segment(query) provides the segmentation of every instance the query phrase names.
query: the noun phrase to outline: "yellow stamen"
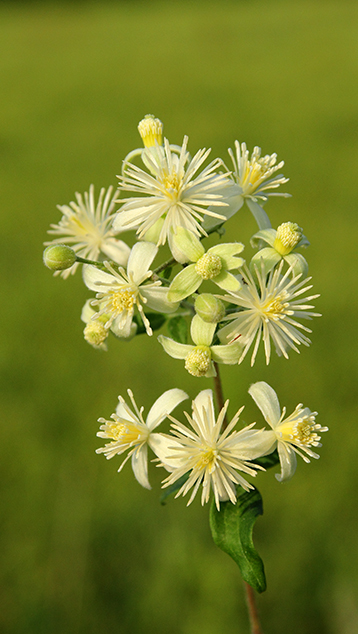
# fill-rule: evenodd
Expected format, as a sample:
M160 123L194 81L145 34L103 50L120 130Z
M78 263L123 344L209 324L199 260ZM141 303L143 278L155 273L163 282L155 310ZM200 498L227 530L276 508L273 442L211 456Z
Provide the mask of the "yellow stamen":
M201 345L194 348L187 356L185 360L185 368L188 372L194 376L200 377L205 375L209 369L211 364L211 352L208 346Z
M106 339L108 335L108 329L105 328L103 324L98 321L90 321L86 326L84 330L84 337L87 342L94 346L100 346Z
M290 253L297 245L301 239L303 234L303 231L296 223L288 222L282 224L278 227L275 240L273 245L275 249L280 255L284 256Z
M133 293L134 292L127 289L123 289L123 290L112 293L110 300L111 302L111 308L108 312L118 315L125 310L130 311L133 307L135 300Z
M289 302L284 301L288 296L287 291L283 291L273 299L268 299L265 304L261 306L261 310L264 317L267 321L271 320L276 321L282 318L291 312L287 310L289 307Z

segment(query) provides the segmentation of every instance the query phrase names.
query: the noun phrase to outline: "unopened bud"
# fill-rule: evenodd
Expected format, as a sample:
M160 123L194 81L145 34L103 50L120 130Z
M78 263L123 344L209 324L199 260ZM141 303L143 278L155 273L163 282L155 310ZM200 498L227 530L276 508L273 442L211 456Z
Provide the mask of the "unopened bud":
M196 313L200 316L202 320L208 323L217 323L221 321L225 315L225 307L221 300L208 293L203 293L198 295L195 301L194 305Z
M64 270L70 268L76 261L76 254L74 250L68 246L64 244L56 244L54 245L50 245L44 250L43 255L43 259L44 263L49 269L54 270Z
M143 120L142 119L138 125L138 129L144 145L146 147L155 147L157 141L158 145L162 145L162 139L163 125L161 121L153 115L146 115Z
M276 234L276 238L274 242L274 248L280 255L284 256L289 254L297 245L300 241L303 235L303 230L295 223L287 222L280 225L277 230Z

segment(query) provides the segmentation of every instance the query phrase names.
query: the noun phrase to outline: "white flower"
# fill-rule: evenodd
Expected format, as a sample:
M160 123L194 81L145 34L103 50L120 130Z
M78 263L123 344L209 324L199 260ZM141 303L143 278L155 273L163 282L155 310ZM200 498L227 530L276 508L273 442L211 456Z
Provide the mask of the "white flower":
M312 285L304 286L312 278L307 278L300 281L301 274L291 278L292 266L282 277L283 260L278 268L270 272L267 282L263 265L261 271L255 268L259 288L257 288L251 273L247 270L241 270L243 285L242 289L237 293L225 296L225 300L235 304L243 309L241 311L224 317L224 320L234 320L229 324L221 329L218 334L221 341L235 341L240 337L243 347L239 363L244 359L251 345L255 341L250 365L254 364L261 338L264 344L266 363L270 362L271 346L270 338L273 341L277 354L288 358L287 350L292 349L299 353L297 346L301 344L308 346L312 341L299 330L311 333L311 330L296 321L296 317L307 319L320 315L311 311L313 306L306 303L320 296L314 295L300 299L302 294L311 289Z
M290 194L273 192L268 190L275 189L289 180L281 174L276 175L275 173L284 166L284 160L276 165L277 156L276 154L261 156L261 149L255 146L250 158L245 142L240 145L239 141L235 141L236 159L231 148L228 151L234 166L233 177L242 190L242 194L243 198L249 198L255 201L259 199L266 201L269 196L279 196L288 197Z
M202 505L209 501L211 488L214 495L216 506L220 511L220 501L229 499L234 505L236 501L236 485L240 485L246 490L253 488L239 472L243 472L252 476L256 475L256 470L262 468L248 461L263 455L267 450L267 442L263 431L252 430L252 424L239 431L233 431L243 408L238 411L225 430L222 429L229 401L225 403L216 421L212 390L202 390L192 403L192 417L185 413L191 429L182 424L174 418L169 417L174 423L172 427L174 438L166 435L166 448L163 440L159 455L162 466L172 473L163 482L163 488L173 485L176 481L189 472L189 477L177 493L176 497L187 494L193 488L188 504L192 502L200 486L203 485L201 500Z
M125 337L123 337L123 331L118 328L118 319L113 321L110 329L106 328L106 324L110 319L110 315L102 314L101 315L91 307L91 302L94 300L87 300L82 310L81 319L86 325L83 332L86 341L95 348L107 351L107 346L106 341L110 331L119 338L125 339L127 341L135 336L138 328L136 323L132 322L129 335Z
M281 465L281 474L276 474L276 478L280 481L288 480L294 475L297 462L296 453L300 455L306 463L310 462L309 458L302 453L302 451L312 458L318 459L319 455L313 451L310 447L321 447L320 438L317 432L323 432L328 431L328 427L322 427L314 421L318 412L313 412L299 404L291 415L286 418L286 407L283 408L282 413L276 392L266 382L257 382L250 387L249 393L261 411L267 423L272 427L273 431L264 434L271 434L274 441L277 441L277 447Z
M107 315L108 319L105 324L105 328L110 328L116 319L116 334L123 337L128 337L131 333L131 326L135 307L137 307L148 335L152 334L149 321L144 312L143 304L157 312L166 313L174 312L178 305L168 301L167 296L168 289L161 287L161 281L147 282L153 273L149 268L158 250L153 243L146 242L140 242L135 244L130 253L126 272L121 266L118 272L108 263L104 263L109 272L102 271L93 266L84 266L83 273L84 282L89 289L97 292L97 299L92 301L92 305L96 305L100 307L96 315L96 319L102 315Z
M141 152L141 157L149 173L127 161L124 162L123 175L120 179L120 189L138 194L133 197L117 201L124 203L113 223L114 229L120 231L136 229L139 236L157 242L157 246L165 244L171 229L175 231L178 226L184 227L198 236L207 234L200 225L204 213L219 218L226 219L217 211L207 211L208 206L226 206L222 192L223 187L230 184L226 174L215 173L222 164L221 159L215 159L197 175L197 172L209 155L210 150L200 149L191 160L187 148L188 137L185 137L178 156L177 150L164 138L164 147L157 144L153 147L147 147ZM150 229L150 238L147 234Z
M116 190L112 196L113 187L109 187L106 193L105 187L101 189L97 204L94 195L94 186L91 185L89 191L84 193L84 199L81 194L76 193L76 202L71 201L69 205L59 205L58 209L64 214L58 224L52 224L48 233L59 236L50 242L45 242L44 245L61 244L70 244L78 256L96 261L101 253L118 264L125 266L131 249L122 241L113 237L119 232L113 230L111 225L114 215L115 202L118 195ZM78 261L72 267L61 272L56 270L55 275L61 274L62 278L67 278L70 274L74 274L78 266Z
M119 403L115 413L111 415L112 420L99 419L101 426L97 436L113 440L101 448L97 449L95 453L103 453L109 459L128 450L128 454L118 471L122 469L127 460L131 457L133 471L138 482L147 489L151 488L148 479L148 445L155 452L161 445L161 434L153 433L154 429L171 413L176 406L189 396L180 389L174 388L163 393L155 402L149 412L145 422L143 418L143 407L139 410L133 397L131 390L127 390L134 411L128 406L123 398L119 396Z
M184 344L177 342L170 338L160 335L158 339L164 349L172 358L185 359L185 369L194 376L199 377L212 377L216 376L214 362L228 364L232 365L237 363L242 350L242 345L240 341L231 343L227 345L211 345L213 339L217 324L206 322L198 315L194 315L191 324L191 336L195 345Z

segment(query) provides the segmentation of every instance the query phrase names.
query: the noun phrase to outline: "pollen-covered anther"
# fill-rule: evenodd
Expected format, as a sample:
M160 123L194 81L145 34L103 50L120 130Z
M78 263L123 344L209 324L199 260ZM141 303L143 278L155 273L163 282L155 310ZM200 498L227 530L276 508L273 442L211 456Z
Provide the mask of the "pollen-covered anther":
M100 346L106 339L108 335L108 329L105 328L103 323L101 323L98 321L90 321L84 329L84 337L86 341L90 344L94 346Z
M295 223L287 222L280 225L277 230L276 237L274 243L274 248L283 256L288 254L295 248L302 238L303 232L302 228Z
M185 368L191 375L195 376L200 377L205 375L209 369L211 364L211 352L209 347L202 345L194 348L187 356L185 360Z
M195 271L205 280L212 279L218 276L222 269L222 262L221 258L217 255L212 253L205 253L196 263L195 267Z
M133 307L135 299L132 292L128 290L121 290L112 294L111 301L111 312L118 315L125 310L130 311Z
M162 146L162 139L163 125L161 121L153 115L146 115L143 120L142 119L138 125L138 130L143 141L144 147L155 147L156 143Z

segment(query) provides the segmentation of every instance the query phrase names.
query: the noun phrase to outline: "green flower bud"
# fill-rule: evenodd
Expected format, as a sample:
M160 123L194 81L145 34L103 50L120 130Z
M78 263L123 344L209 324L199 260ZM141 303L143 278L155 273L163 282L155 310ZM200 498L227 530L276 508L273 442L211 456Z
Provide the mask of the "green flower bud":
M57 244L53 245L49 245L44 251L43 255L43 259L45 266L52 270L64 270L70 268L76 261L76 254L74 250L68 246L64 244Z
M194 306L196 313L200 316L202 320L208 323L217 323L222 320L225 315L225 307L221 300L208 293L202 293L196 297Z

